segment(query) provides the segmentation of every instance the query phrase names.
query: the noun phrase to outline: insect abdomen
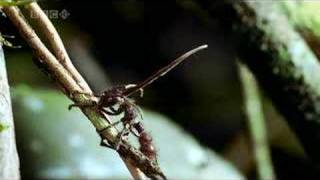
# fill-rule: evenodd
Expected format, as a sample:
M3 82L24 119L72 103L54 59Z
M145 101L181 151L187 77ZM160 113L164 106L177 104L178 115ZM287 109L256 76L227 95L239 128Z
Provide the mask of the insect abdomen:
M155 161L156 159L157 153L156 155L156 150L152 142L152 139L150 135L146 132L142 132L139 137L140 148L139 148L142 153L150 159L150 160Z

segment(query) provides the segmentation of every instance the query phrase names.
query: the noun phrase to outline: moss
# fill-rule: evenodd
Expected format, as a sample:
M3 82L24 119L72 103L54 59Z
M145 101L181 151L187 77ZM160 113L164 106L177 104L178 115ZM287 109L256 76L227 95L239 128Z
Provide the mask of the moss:
M283 60L289 60L290 58L290 54L289 54L287 49L282 46L281 45L278 49L279 58Z
M217 18L226 32L230 32L233 37L238 55L243 62L248 66L255 75L258 81L272 100L274 105L285 118L290 126L296 133L307 153L316 163L320 164L320 147L314 145L320 143L320 80L320 65L318 60L304 40L288 20L282 9L277 1L270 2L264 1L226 1L218 6L210 5L205 5L210 8L210 15L220 18Z
M290 23L301 28L307 28L311 30L318 36L320 36L320 20L318 12L320 8L320 3L318 2L312 1L303 1L299 2L295 1L281 1L281 6L284 11L287 15L289 17Z
M24 5L35 1L37 0L0 0L0 6L11 6Z
M8 125L1 123L0 124L0 132L2 132L8 129L10 127Z

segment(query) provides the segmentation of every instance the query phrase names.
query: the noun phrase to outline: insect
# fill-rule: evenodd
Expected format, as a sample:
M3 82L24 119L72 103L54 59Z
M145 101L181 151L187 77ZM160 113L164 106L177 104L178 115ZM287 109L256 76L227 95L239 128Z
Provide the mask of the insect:
M123 113L123 117L119 121L112 124L115 125L119 123L123 123L123 129L119 134L118 141L115 146L116 149L118 149L120 144L123 139L128 136L130 132L135 135L138 139L140 144L140 148L141 152L151 159L155 159L155 154L156 154L154 146L152 144L152 139L150 135L146 132L141 122L137 120L138 114L141 114L138 106L129 97L138 91L141 98L143 95L143 88L149 85L160 77L164 75L186 59L193 54L200 50L207 48L207 45L203 45L189 51L176 59L153 74L139 84L133 84L121 86L116 86L109 89L105 91L98 97L99 99L97 105L96 105L98 110L109 115L117 116ZM111 145L104 143L100 144L108 147ZM74 104L73 106L81 106L83 105Z
M141 132L139 138L138 138L140 146L139 150L147 157L151 160L154 161L156 161L156 157L157 155L156 150L152 142L152 137L146 131L142 131L144 132Z

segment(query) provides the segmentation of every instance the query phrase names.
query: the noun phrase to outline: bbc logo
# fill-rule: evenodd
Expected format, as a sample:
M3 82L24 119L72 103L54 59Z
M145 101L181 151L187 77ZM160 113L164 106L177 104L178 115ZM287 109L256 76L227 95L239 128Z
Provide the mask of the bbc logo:
M43 10L46 15L47 15L49 19L63 19L63 20L67 19L70 15L70 13L65 9L60 10L52 9L50 10ZM35 14L31 13L31 18L37 18L37 16Z

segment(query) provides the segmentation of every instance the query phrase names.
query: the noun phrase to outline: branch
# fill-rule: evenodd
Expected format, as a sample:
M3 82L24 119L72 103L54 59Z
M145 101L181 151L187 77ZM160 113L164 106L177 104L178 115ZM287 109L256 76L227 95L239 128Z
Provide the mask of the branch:
M210 13L212 17L217 17L217 19L228 33L236 36L233 42L241 59L245 62L256 76L259 82L270 97L276 107L286 119L291 128L293 128L303 145L311 160L320 164L320 109L320 65L316 57L299 34L294 29L289 23L287 17L279 9L277 1L225 1L223 2L211 2L207 1L203 6L210 7Z
M34 21L38 24L48 41L53 50L54 54L57 59L71 75L76 82L81 88L83 92L87 92L87 93L91 91L90 88L83 78L73 65L68 54L58 33L52 23L43 11L36 2L34 2L25 6L26 9L29 14Z
M83 92L79 84L73 79L74 75L66 69L46 47L39 38L34 31L25 20L17 7L4 7L3 10L17 28L22 36L33 50L39 61L49 73L58 83L63 89L66 95L76 103L81 104L92 104L98 100L95 97L90 95L86 95L78 92ZM139 175L138 171L141 170L147 176L154 179L165 179L165 177L156 163L152 162L138 150L126 142L124 142L120 147L118 152L123 159L127 166L135 179L140 179L142 178L135 175ZM94 107L83 107L81 109L98 131L103 139L106 139L109 143L113 144L116 142L118 133L117 129L110 125L108 116L104 116ZM83 80L80 84L87 84ZM131 162L133 164L126 164ZM92 93L91 89L89 93Z
M39 58L40 63L44 64L48 68L50 72L55 72L53 73L52 74L54 79L57 79L58 81L63 87L66 91L65 93L69 94L72 92L77 91L81 92L81 90L73 79L70 75L65 69L57 60L55 57L46 47L35 33L34 31L25 20L23 16L20 12L17 7L4 7L3 10L10 19L18 29L22 37L26 40L29 45L34 51L35 55Z
M17 151L16 146L14 129L14 125L11 106L11 101L9 88L6 71L5 62L4 56L1 43L0 46L0 179L20 179L19 160Z
M270 152L268 145L268 139L266 129L264 116L262 104L258 86L256 81L253 75L250 71L247 66L239 62L238 65L239 73L242 84L244 103L246 111L250 133L252 138L254 151L255 153L255 158L259 175L259 179L275 179L275 176L272 164Z
M304 38L310 47L317 56L319 60L320 57L320 19L317 13L320 6L320 4L318 3L313 2L309 1L283 1L279 2L283 11L287 16L289 20L289 21L295 28Z

